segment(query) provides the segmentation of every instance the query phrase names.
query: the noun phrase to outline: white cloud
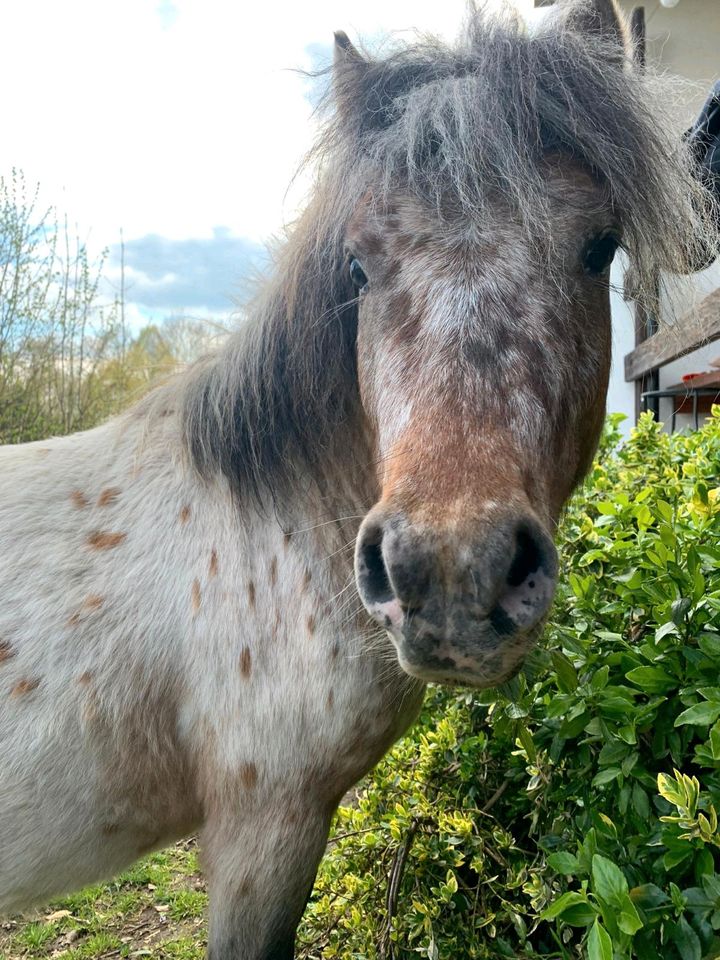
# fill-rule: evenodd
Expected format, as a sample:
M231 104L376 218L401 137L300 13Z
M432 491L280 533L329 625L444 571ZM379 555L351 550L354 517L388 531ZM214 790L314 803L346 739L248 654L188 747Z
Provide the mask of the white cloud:
M286 194L287 186L312 137L313 123L305 79L291 70L311 66L308 45L328 43L335 28L343 28L353 37L414 28L455 35L464 16L465 0L397 0L295 2L239 4L233 0L121 0L99 3L95 0L26 0L8 5L3 12L4 51L0 66L0 87L3 91L2 154L5 174L13 164L43 185L43 197L77 220L81 234L98 246L115 242L122 227L128 240L154 233L173 239L213 236L213 228L223 224L234 234L258 241L278 231L298 202L298 187Z

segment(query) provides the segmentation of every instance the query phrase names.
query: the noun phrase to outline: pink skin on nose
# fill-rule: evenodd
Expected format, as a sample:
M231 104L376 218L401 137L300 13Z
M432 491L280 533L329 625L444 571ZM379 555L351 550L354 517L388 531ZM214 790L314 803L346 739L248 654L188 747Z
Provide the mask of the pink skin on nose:
M370 611L375 618L389 629L400 631L404 621L404 615L399 600L394 599L390 601L373 605Z
M499 599L499 605L522 631L535 625L546 611L552 599L554 588L554 580L548 577L542 570L538 569L527 576L521 584L512 587Z

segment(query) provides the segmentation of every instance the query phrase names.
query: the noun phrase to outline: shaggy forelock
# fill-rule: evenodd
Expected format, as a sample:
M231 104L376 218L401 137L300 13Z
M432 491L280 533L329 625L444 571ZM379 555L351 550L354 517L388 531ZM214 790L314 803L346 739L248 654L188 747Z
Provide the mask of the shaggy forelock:
M311 156L318 172L313 200L277 257L273 279L265 286L238 333L218 355L192 373L185 393L184 426L192 461L202 474L224 473L236 493L277 502L301 476L318 476L335 458L347 462L349 430L360 422L355 351L357 309L344 258L344 235L351 216L368 190L380 203L400 189L451 215L483 219L499 198L547 259L548 275L562 282L562 264L553 262L553 233L545 158L557 152L585 167L604 186L636 276L636 295L655 290L658 271L685 272L714 249L707 197L693 174L685 148L667 113L668 85L650 72L636 69L618 39L572 28L592 8L583 2L566 2L538 31L530 34L516 17L472 12L461 41L454 47L432 38L422 38L381 57L357 56L354 51L335 68L327 118Z
M319 153L337 166L342 193L351 206L369 182L377 192L389 192L401 185L442 212L448 205L469 218L481 218L498 195L510 204L532 238L548 241L542 245L551 251L553 224L548 212L546 155L559 152L585 166L608 190L612 207L623 228L623 247L646 283L659 269L683 274L713 240L706 212L708 198L691 172L690 158L671 116L672 83L648 70L638 71L614 34L609 38L571 28L588 3L566 3L532 34L516 15L494 16L475 11L459 44L454 48L430 37L399 49L382 59L368 58L364 67L352 61L336 77L333 99L334 117L319 144Z

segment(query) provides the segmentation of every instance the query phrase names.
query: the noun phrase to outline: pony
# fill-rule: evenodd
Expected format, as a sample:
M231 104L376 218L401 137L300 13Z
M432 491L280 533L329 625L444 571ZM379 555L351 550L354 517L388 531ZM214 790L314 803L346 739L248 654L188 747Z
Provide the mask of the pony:
M624 248L639 277L686 269L703 234L702 201L682 146L657 111L652 77L634 70L626 29L612 0L563 0L534 33L513 16L473 11L456 46L422 36L379 57L359 50L339 31L328 108L312 158L316 172L312 195L238 329L216 352L171 379L123 415L85 433L0 449L0 910L6 913L110 876L151 850L198 831L210 890L210 960L289 960L337 804L415 719L427 681L495 686L518 670L547 618L559 569L552 535L564 503L589 466L601 430L610 357L609 266L618 247Z

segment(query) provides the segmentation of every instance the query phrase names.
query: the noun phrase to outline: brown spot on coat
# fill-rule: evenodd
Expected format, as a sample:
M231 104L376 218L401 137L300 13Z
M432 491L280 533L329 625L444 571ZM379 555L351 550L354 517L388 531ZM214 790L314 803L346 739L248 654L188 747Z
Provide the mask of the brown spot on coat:
M311 614L307 619L307 629L310 635L312 635L315 633L316 625L316 620L315 616Z
M189 520L191 515L191 510L190 506L186 505L181 508L179 515L179 519L182 524L186 524Z
M70 498L74 506L78 509L82 509L88 506L88 501L82 491L76 489L70 494Z
M0 640L0 664L6 661L15 655L15 652L11 645L8 641L4 641Z
M285 550L287 550L290 544L291 540L291 532L285 532L283 536L283 545Z
M18 697L34 691L40 684L40 679L23 679L14 686L11 692L11 696Z
M104 598L100 595L94 594L90 594L83 602L79 610L72 614L68 619L67 624L72 627L76 626L81 622L83 611L91 611L100 609L104 602Z
M201 590L199 580L195 579L192 585L191 595L192 609L194 614L197 614L201 605Z
M251 653L249 647L245 646L241 652L240 661L240 671L241 675L244 679L248 679L251 673L252 663Z
M278 567L277 558L273 556L270 567L270 583L271 587L275 586L277 582L277 577Z
M312 579L312 573L307 567L304 572L303 581L303 589L307 589Z
M250 581L248 584L248 602L251 610L254 610L256 605L256 591L254 582Z
M105 507L112 503L120 496L121 490L116 487L108 487L103 490L100 495L97 502L97 507Z
M103 531L95 531L88 535L86 541L87 545L94 549L101 550L111 549L121 544L127 537L126 533Z
M113 823L109 823L107 824L103 824L102 828L102 834L106 836L110 836L115 834L119 832L120 828L119 824Z
M252 789L257 785L258 773L256 765L252 762L242 763L240 770L240 779L243 786L247 789Z
M332 688L328 691L327 700L327 709L331 711L334 707L334 692Z
M211 552L210 562L209 567L209 577L212 578L216 577L218 572L218 559L217 552L214 547Z
M338 658L339 652L339 645L337 641L333 643L331 651L331 658L334 660Z
M93 673L89 671L85 671L79 676L77 681L79 685L84 686L88 686L91 682L93 678Z

